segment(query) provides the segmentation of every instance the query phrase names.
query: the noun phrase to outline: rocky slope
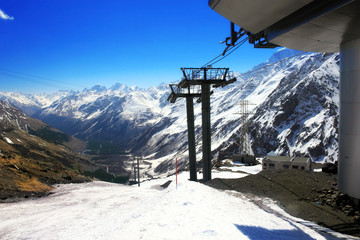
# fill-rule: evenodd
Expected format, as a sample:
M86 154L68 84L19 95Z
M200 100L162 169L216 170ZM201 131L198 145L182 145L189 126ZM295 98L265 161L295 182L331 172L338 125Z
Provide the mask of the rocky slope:
M243 178L233 179L214 179L206 183L208 185L218 189L235 191L253 196L258 206L263 206L264 202L260 198L270 198L277 201L282 209L293 216L313 222L339 232L359 237L360 235L360 212L350 197L345 194L340 193L337 188L337 176L335 175L322 172L317 172L281 169L283 170L267 170L253 175L249 175Z
M73 152L68 146L80 147L84 143L53 128L38 120L29 117L19 110L0 100L0 198L4 200L15 197L29 197L37 195L41 195L51 189L51 185L57 183L79 182L88 181L88 179L79 173L88 170L94 170L95 166L92 162Z
M315 161L328 161L332 162L337 160L338 146L338 116L339 94L339 55L314 54L310 54L306 56L300 56L294 59L277 64L260 71L262 76L268 76L274 73L274 76L267 79L257 79L257 76L251 76L245 80L248 82L261 81L260 85L266 86L270 85L273 87L264 101L258 103L249 119L249 125L252 150L257 155L264 155L270 152L274 152L279 155L286 155L309 156ZM247 98L251 102L255 102L259 99L257 95L261 95L262 91L269 90L268 87L261 88L257 87ZM230 142L236 140L238 133L230 137Z
M338 144L338 113L339 91L339 55L334 55L330 56L324 55L316 55L306 60L303 66L298 70L287 75L280 81L279 85L284 86L271 93L266 102L262 103L257 109L254 115L250 120L252 126L251 135L254 149L257 154L264 154L273 151L280 155L286 155L309 156L315 161L328 161L332 162L337 160Z
M249 134L251 150L255 155L264 155L271 152L282 155L302 155L309 156L315 161L337 161L337 130L338 116L339 60L338 54L331 55L314 53L299 54L297 50L279 49L268 62L260 64L247 73L237 75L237 82L224 88L215 89L211 97L212 145L214 160L219 150L241 151L238 146L241 123L239 112L239 104L241 100L247 100L252 103L249 107L253 114L249 116ZM178 100L174 105L166 102L170 88L165 84L147 89L131 88L118 84L110 88L98 86L79 92L68 93L46 105L36 105L40 110L32 115L65 132L90 142L95 140L94 149L97 153L106 152L102 146L109 145L119 153L124 151L143 156L153 163L151 168L146 170L152 174L169 171L174 168L174 161L177 156L180 164L185 166L187 162L187 146L186 113L184 100ZM201 104L195 104L195 120L197 151L197 159L201 161ZM20 107L21 102L11 102Z

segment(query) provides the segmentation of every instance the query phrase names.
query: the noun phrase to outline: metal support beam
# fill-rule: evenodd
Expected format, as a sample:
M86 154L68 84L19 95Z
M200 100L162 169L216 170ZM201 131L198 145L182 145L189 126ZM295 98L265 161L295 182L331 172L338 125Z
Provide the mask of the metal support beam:
M203 158L202 162L203 166L203 179L205 182L211 180L211 146L211 122L210 115L211 117L210 98L210 85L208 84L203 84L202 86L201 84L202 106L202 130L203 152Z
M197 181L196 160L195 130L194 123L194 116L193 97L191 96L187 96L186 98L187 116L188 136L189 159L190 175L190 181Z

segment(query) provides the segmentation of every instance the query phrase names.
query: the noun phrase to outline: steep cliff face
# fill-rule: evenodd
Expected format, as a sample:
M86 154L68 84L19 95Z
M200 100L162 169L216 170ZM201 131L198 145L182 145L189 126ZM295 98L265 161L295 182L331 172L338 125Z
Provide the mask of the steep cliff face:
M338 113L339 91L339 55L334 55L328 56L319 54L312 57L307 60L302 67L286 76L281 80L278 88L270 94L266 101L257 107L255 114L249 119L251 127L251 133L253 150L257 154L265 154L272 151L280 155L305 155L310 156L314 160L332 161L337 160L338 144L337 145L338 133Z

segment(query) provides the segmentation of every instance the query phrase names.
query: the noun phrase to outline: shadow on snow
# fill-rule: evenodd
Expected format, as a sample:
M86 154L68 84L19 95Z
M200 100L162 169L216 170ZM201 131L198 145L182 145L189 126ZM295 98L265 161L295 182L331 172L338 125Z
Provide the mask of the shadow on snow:
M260 239L265 240L289 240L300 239L313 240L314 238L304 232L300 229L293 225L296 228L293 230L278 230L274 229L274 230L267 229L260 227L250 226L246 226L235 224L234 224L238 230L242 232L245 235L251 240L256 240Z

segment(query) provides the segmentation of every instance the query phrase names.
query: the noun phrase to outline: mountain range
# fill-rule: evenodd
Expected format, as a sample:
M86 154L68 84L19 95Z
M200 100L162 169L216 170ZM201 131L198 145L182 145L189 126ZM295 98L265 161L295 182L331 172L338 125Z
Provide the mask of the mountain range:
M259 64L244 74L235 73L237 80L234 84L221 88L215 89L211 99L212 147L213 158L215 161L220 150L239 152L239 137L242 124L239 105L242 100L248 100L250 104L248 121L251 152L257 156L264 156L269 153L284 155L309 156L313 161L324 162L333 162L337 160L338 148L339 65L339 54L303 53L288 49L279 49L267 62ZM165 84L145 89L116 84L109 88L98 85L82 91L61 91L51 94L36 95L4 92L0 92L0 99L9 103L26 113L70 135L88 142L88 151L94 154L113 154L130 153L136 156L143 156L152 166L142 170L153 176L174 170L175 157L179 159L180 166L185 167L188 161L187 148L186 108L184 99L172 104L166 101L171 89ZM197 160L201 161L201 104L195 104L195 123Z

